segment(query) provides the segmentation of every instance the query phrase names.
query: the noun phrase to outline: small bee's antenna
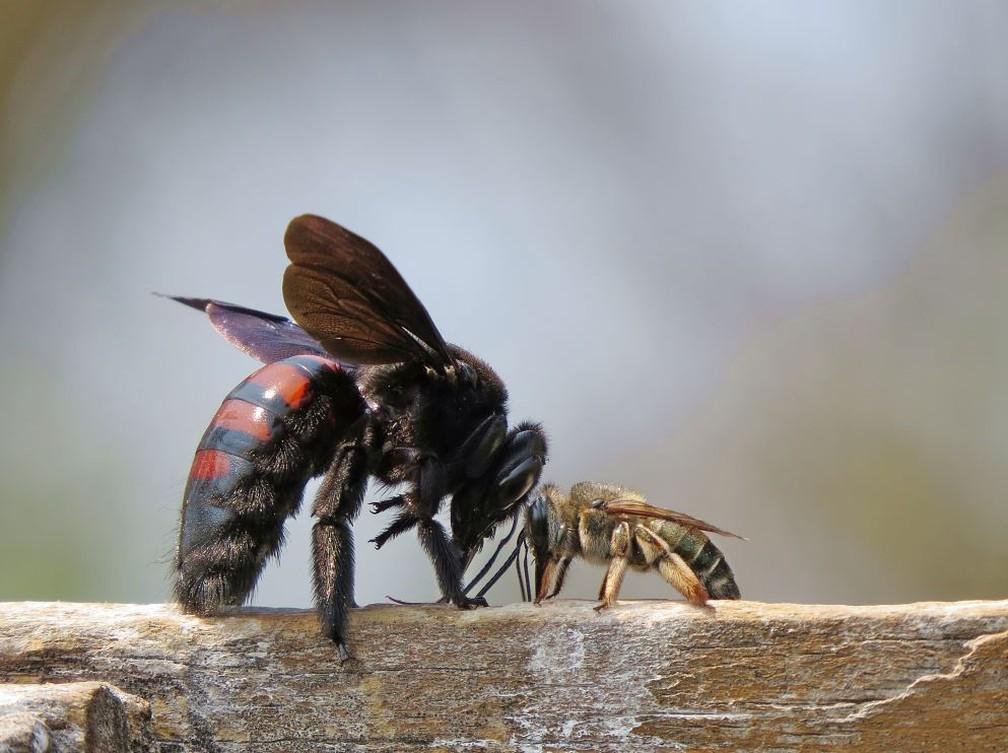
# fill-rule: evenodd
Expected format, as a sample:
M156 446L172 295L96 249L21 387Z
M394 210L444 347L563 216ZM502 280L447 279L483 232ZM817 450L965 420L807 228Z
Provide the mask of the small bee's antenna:
M502 566L494 573L475 598L482 598L489 590L504 574L514 561L516 562L522 545L525 544L525 531L523 530L518 535L514 549Z

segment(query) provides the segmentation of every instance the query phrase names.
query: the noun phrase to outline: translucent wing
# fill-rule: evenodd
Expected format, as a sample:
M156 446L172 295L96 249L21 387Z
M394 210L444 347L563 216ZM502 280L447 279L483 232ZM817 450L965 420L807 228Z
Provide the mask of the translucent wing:
M292 356L305 354L329 356L323 345L297 325L285 317L264 312L213 299L172 296L164 296L188 306L205 312L214 328L230 342L245 353L265 363L272 363Z
M335 357L356 363L392 363L417 359L442 368L452 362L446 344L426 310L392 264L376 246L339 225L319 216L303 215L290 222L284 240L290 264L286 270L283 282L284 299L295 320Z
M596 506L611 515L630 515L655 518L675 522L681 525L740 539L746 539L737 534L724 530L704 521L686 514L651 505L649 503L634 499L616 499L607 501L599 501Z

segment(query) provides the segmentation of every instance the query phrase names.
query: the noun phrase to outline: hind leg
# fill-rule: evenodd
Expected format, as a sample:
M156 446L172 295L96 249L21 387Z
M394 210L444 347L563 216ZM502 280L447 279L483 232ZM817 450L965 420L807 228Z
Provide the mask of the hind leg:
M696 575L678 553L672 552L669 556L661 559L657 564L660 574L690 602L701 606L705 604L709 598L707 591Z
M333 463L327 472L314 502L312 513L317 519L312 531L312 546L315 598L324 633L336 643L341 662L350 658L346 645L348 609L356 606L354 599L354 552L351 522L358 514L367 484L367 454L356 438L339 446Z
M636 525L634 531L634 540L647 563L657 568L662 577L687 599L692 603L702 605L706 603L709 595L696 574L689 567L682 557L673 551L661 537L643 525Z

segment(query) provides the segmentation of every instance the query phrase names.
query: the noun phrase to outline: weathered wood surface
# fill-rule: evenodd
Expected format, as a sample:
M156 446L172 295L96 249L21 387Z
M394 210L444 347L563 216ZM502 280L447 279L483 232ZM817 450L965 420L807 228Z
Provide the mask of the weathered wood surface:
M352 646L360 663L339 667L331 646L318 635L314 612L251 610L208 620L181 615L173 607L50 603L0 604L0 683L106 682L151 703L152 750L289 751L411 751L415 750L630 751L1008 751L1008 601L860 607L720 602L705 610L674 602L624 602L610 612L596 616L588 602L561 601L538 608L523 604L465 612L443 607L370 606L352 614Z
M62 753L81 750L115 753L152 747L149 733L150 707L147 702L101 682L70 682L42 684L0 684L0 752Z

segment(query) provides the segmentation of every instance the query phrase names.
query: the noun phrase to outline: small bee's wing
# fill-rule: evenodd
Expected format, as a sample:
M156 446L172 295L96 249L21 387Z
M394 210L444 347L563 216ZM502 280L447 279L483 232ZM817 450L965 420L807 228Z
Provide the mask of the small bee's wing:
M655 506L640 500L630 499L615 499L601 502L596 506L611 515L632 515L672 521L684 526L692 527L701 530L741 539L746 539L739 535L719 528L709 523L686 514Z
M335 357L356 363L392 363L417 359L442 368L452 362L446 344L426 310L392 264L381 251L368 241L337 224L318 216L303 215L292 220L285 234L284 243L291 263L285 271L283 282L284 300L294 318Z
M214 328L230 342L245 353L265 363L270 363L297 355L312 355L329 356L325 348L304 330L285 317L264 312L217 300L176 296L165 296L188 306L205 312Z

